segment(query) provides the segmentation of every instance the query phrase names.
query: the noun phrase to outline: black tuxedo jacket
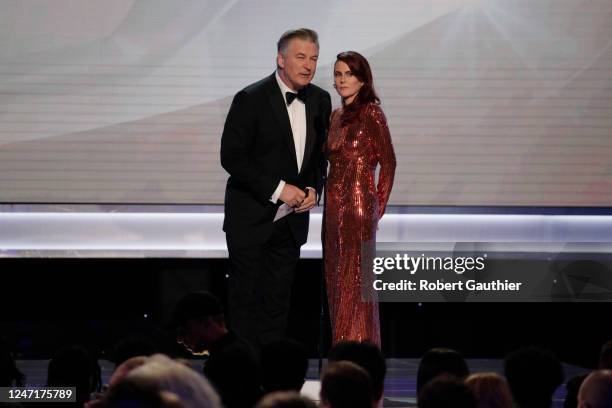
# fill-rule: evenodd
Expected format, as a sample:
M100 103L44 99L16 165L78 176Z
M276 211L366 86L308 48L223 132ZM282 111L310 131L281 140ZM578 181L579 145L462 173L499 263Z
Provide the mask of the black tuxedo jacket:
M302 168L298 174L294 142L284 97L274 74L245 88L235 95L225 122L221 143L221 164L229 174L225 195L225 215L223 229L235 244L264 243L272 233L274 215L282 202L272 203L270 199L281 179L300 188L314 187L320 197L322 191L326 168L322 152L326 138L331 108L331 101L329 93L311 83L306 89L306 139ZM302 246L306 241L308 231L309 213L293 214L287 215L287 221L297 244Z

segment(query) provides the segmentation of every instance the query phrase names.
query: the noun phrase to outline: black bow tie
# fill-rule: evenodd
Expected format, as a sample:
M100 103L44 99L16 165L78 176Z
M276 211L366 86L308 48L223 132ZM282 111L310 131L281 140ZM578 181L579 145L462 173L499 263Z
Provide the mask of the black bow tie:
M286 99L287 105L290 105L295 99L296 98L300 100L305 103L306 101L306 88L302 88L296 93L290 92L286 92L285 97L286 95Z

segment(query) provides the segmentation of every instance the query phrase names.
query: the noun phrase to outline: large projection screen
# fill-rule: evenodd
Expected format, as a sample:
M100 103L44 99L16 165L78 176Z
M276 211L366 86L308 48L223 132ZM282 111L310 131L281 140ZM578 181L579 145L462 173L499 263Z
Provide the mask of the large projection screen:
M392 0L388 1L318 0L303 2L283 0L244 1L164 0L7 0L0 2L0 203L104 203L221 204L227 175L219 164L220 134L234 92L274 71L277 38L285 29L306 26L319 31L321 48L315 83L330 91L337 107L339 100L332 87L332 66L337 52L353 49L368 57L390 126L399 163L391 205L560 206L611 206L612 196L612 0Z

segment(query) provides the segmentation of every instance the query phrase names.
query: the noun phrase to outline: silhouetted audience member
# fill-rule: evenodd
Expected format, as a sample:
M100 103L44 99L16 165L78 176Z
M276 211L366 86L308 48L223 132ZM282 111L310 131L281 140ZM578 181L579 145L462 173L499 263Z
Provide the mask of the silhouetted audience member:
M582 373L571 378L566 384L566 397L564 403L564 408L576 408L578 405L578 393L581 386L584 381L589 374L590 373ZM602 347L599 356L598 369L612 369L612 340L608 340Z
M0 338L0 387L20 387L25 385L25 375L21 373L17 366L13 355L8 344L4 339ZM0 408L20 408L24 405L17 403L6 403L0 402Z
M579 403L579 408L612 408L612 370L598 370L588 375L580 388L578 397Z
M464 359L459 352L451 349L443 348L433 348L426 352L421 359L417 374L417 396L426 384L434 378L441 374L446 373L457 377L464 380L469 374L469 369Z
M464 383L463 379L444 373L427 382L418 395L418 408L477 408L477 400L468 386Z
M384 356L378 347L372 343L364 342L352 342L341 342L336 344L329 352L328 359L330 362L339 361L350 361L358 365L367 371L370 376L372 382L373 396L373 400L377 406L384 395L384 382L387 368Z
M268 344L263 348L261 356L262 376L262 383L264 392L268 393L276 391L288 391L293 390L299 392L304 383L308 367L308 357L306 349L303 345L295 341L288 339L281 339Z
M512 396L509 386L505 378L497 373L489 372L479 373L470 375L465 381L466 385L469 387L476 398L478 408L512 408L513 403Z
M373 408L372 391L372 384L369 374L362 368L356 364L348 361L331 362L324 370L322 375L320 395L321 402L320 405L323 408Z
M118 340L112 350L110 359L117 367L125 361L133 357L142 356L151 356L159 351L152 341L142 336L132 335Z
M171 325L177 330L177 341L185 346L191 353L199 353L208 350L209 357L204 366L203 371L206 376L220 395L225 408L241 408L254 406L262 395L261 386L261 377L259 361L253 349L247 343L226 327L222 306L216 297L210 293L202 291L190 293L183 297L175 306Z
M312 401L294 391L277 391L269 394L262 398L262 400L257 404L256 408L317 408L317 405Z
M0 387L9 387L13 386L20 387L24 385L25 381L25 375L21 373L17 366L13 355L7 342L0 338Z
M96 359L82 346L74 345L62 348L58 350L49 363L48 367L47 386L52 387L76 387L76 406L82 406L89 399L92 392L100 390L101 384L101 377L100 368Z
M563 382L564 376L563 368L560 362L552 352L535 347L527 347L513 352L506 357L504 364L505 375L511 389L514 401L520 408L550 408L552 401L552 397L557 387Z
M581 386L583 382L590 373L583 373L575 376L568 380L566 384L566 396L564 402L563 408L577 408L578 404L578 393Z
M612 369L612 340L609 340L603 345L600 353L599 364L599 369Z

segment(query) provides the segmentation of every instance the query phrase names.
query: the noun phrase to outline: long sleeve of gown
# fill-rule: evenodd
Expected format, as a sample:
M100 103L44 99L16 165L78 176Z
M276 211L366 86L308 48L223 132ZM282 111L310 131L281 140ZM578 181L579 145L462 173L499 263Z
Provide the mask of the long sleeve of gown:
M371 135L371 139L374 145L374 150L378 164L380 165L380 169L377 187L377 196L379 208L378 213L379 220L384 215L386 207L392 188L394 179L396 164L396 158L393 147L390 133L385 116L381 108L377 105L372 105L368 112L366 121L367 133Z

